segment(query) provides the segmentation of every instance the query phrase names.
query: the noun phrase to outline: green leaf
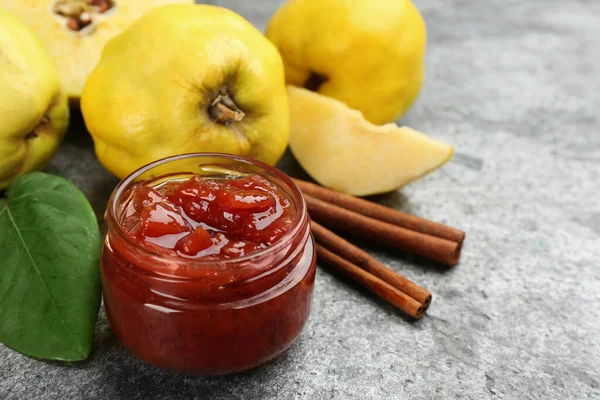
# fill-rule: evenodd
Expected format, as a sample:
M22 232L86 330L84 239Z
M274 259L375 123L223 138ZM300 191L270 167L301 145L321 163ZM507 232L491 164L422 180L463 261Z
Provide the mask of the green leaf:
M100 236L97 221L93 211L83 194L73 185L63 178L34 171L11 183L6 192L6 199L0 199L0 342L24 354L45 359L72 361L85 359L89 355L93 342L94 328L101 300L101 290L99 266Z

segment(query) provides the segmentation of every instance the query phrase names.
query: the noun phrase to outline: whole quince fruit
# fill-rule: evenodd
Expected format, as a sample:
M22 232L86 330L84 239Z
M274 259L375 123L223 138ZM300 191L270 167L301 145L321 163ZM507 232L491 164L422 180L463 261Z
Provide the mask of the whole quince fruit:
M284 60L286 79L289 84L309 89L342 101L350 107L361 111L368 120L377 125L395 120L406 112L418 96L424 77L424 58L426 43L426 26L420 14L410 0L290 0L275 13L268 25L266 35L278 48Z
M68 125L68 104L66 95L60 90L58 74L55 66L40 42L32 31L16 17L0 9L0 179L0 189L5 188L12 180L25 173L42 168L48 163L60 144Z
M89 73L98 62L102 49L108 40L119 33L147 11L156 6L172 3L192 4L194 0L32 0L0 0L0 6L20 18L36 32L57 66L62 88L68 95L72 105L78 106L84 83Z
M188 152L218 152L247 156L274 165L285 151L289 136L289 112L282 60L274 45L242 17L227 9L206 5L171 5L156 8L145 14L121 34L109 41L103 51L100 62L90 75L84 88L81 105L86 125L94 140L97 157L106 168L118 177L124 177L140 166L164 157Z
M297 160L311 177L324 186L353 195L362 196L382 193L394 190L431 172L450 160L453 154L453 147L406 126L399 127L394 123L377 126L365 120L359 111L348 108L344 103L305 89L289 86L291 125L290 149Z

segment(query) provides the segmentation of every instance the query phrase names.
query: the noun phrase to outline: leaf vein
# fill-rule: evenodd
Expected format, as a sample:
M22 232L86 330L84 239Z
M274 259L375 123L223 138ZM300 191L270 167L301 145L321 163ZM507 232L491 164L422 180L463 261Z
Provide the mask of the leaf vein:
M51 301L62 323L69 334L73 338L74 334L66 323L61 312L60 311L57 304L41 274L41 273L30 252L18 226L11 213L7 203L5 209L9 218L12 223L19 238L23 245L23 247L34 269L39 276L43 286L46 290L48 297ZM86 353L74 340L73 342L79 349L82 353Z
M59 195L64 195L63 191L57 190L42 190L34 192L22 194L22 195L14 197L11 197L11 201L13 201L18 200L23 198L32 197L37 200L36 195L50 193L55 193Z
M87 230L85 224L78 219L74 217L68 213L46 202L40 201L39 199L35 198L34 199L35 201L41 205L44 206L48 207L67 217L71 222L70 223L85 229Z
M81 288L86 289L86 288L79 280L80 278L78 277L61 275L57 274L51 274L40 272L41 277L42 276L45 276L53 278L57 278L64 279L74 280Z
M79 248L56 233L56 232L34 228L21 228L21 232L26 231L41 232L45 234L51 233L49 234L51 234L61 241L65 243L76 250L79 254L83 253Z

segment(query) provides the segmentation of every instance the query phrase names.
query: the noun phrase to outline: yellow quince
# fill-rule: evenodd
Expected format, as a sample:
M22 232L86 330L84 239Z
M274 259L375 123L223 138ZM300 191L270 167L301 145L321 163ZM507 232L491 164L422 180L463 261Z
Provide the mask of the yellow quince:
M93 138L98 159L110 172L122 178L144 164L171 155L193 152L218 152L247 156L274 165L287 147L289 135L289 111L282 60L274 45L248 22L230 10L208 5L169 5L152 9L105 46L99 63L91 73L84 87L81 103L85 123Z
M19 176L31 171L43 168L48 163L60 144L68 125L68 104L66 95L60 90L58 73L50 57L32 31L16 17L0 9L0 172L0 189L7 187L10 182Z
M275 13L268 25L266 35L278 48L284 60L287 83L312 90L344 102L350 107L361 111L371 123L381 124L395 120L406 112L418 96L424 77L424 58L426 43L426 26L420 14L410 0L290 0Z

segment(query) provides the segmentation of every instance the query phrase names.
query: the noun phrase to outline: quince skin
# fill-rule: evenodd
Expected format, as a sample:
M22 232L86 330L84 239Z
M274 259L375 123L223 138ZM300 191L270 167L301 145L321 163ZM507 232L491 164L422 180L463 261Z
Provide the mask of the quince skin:
M426 26L420 14L410 0L289 0L275 13L268 25L266 35L278 47L284 61L287 83L306 88L342 101L352 108L361 111L370 122L380 124L394 121L406 112L418 96L424 77L424 58L426 43Z
M40 42L32 31L16 17L4 11L0 10L0 139L0 189L6 188L10 182L19 176L31 171L43 168L48 163L58 147L68 126L68 105L66 95L60 90L58 74L52 61Z
M392 191L438 168L451 159L453 152L453 147L408 127L399 127L393 123L380 126L376 126L365 120L360 112L349 108L342 102L305 89L288 86L289 95L291 124L290 149L300 164L312 178L324 186L353 195L362 196Z
M282 60L274 45L242 17L227 9L206 5L168 5L151 10L105 45L100 62L90 75L85 85L81 101L81 106L86 125L94 140L97 157L106 168L119 178L152 161L176 154L195 152L218 152L251 157L274 165L285 151L289 136L289 112Z

